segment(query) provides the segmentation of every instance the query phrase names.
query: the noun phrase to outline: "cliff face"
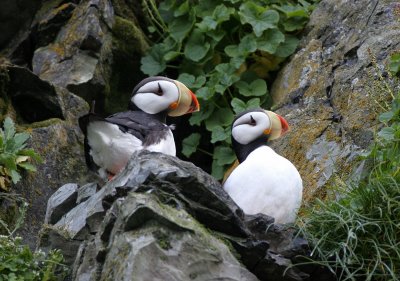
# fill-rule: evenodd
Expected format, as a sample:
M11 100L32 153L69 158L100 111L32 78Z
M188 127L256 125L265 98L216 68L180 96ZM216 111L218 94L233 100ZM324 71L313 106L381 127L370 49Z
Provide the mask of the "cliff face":
M398 5L397 1L380 1L321 1L313 13L300 47L296 53L280 72L273 85L271 93L278 113L286 117L291 127L291 132L272 145L277 151L291 160L298 168L303 178L305 190L304 197L306 203L316 197L324 196L326 184L337 176L357 178L363 166L355 167L357 157L373 140L379 103L385 102L390 97L377 87L380 72L387 77L387 64L390 54L400 49L400 26L397 13Z
M20 233L31 246L35 247L37 235L45 216L47 200L59 187L63 186L55 195L64 198L59 205L50 200L41 247L62 247L69 262L74 264L73 277L78 280L111 280L147 268L144 280L157 280L159 273L185 279L224 277L233 278L227 270L228 265L244 280L264 279L283 280L330 280L317 268L297 268L282 274L289 265L303 261L297 255L308 255L306 242L294 238L293 231L272 224L269 217L246 217L222 192L218 183L189 164L162 156L152 159L142 154L143 163L133 163L119 179L101 188L94 184L85 184L94 180L84 165L82 138L76 119L89 110L87 102L96 99L96 110L107 112L122 110L134 85L143 78L139 70L140 58L149 46L141 27L146 21L137 19L138 5L129 0L33 1L4 1L0 13L0 117L11 115L21 129L30 129L32 136L30 144L45 160L36 173L27 177L12 189L27 198L30 204L26 223ZM289 121L291 132L271 145L299 168L304 181L306 202L325 193L324 186L337 175L358 174L363 168L354 169L357 157L370 143L374 134L377 104L388 99L374 86L378 76L375 66L383 70L389 54L400 47L399 22L395 12L399 5L394 1L336 1L324 0L317 6L306 29L299 49L280 72L271 90L276 110ZM201 256L208 266L198 268L193 256ZM144 264L144 256L148 260L159 258L160 263ZM160 164L166 171L153 172ZM181 253L183 257L176 263L174 257ZM141 182L134 182L133 176L140 176ZM193 251L188 250L192 244L199 245ZM154 273L153 267L164 269ZM193 261L190 266L183 264L187 261ZM119 247L128 251L118 252ZM212 230L206 231L201 224ZM77 183L64 186L67 182Z

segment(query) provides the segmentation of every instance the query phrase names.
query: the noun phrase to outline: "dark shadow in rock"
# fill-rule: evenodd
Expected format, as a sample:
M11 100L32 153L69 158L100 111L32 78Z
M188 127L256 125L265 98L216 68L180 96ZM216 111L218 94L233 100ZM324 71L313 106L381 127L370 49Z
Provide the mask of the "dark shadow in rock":
M10 79L10 85L8 94L11 98L12 103L18 114L25 122L30 123L41 121L53 118L65 119L64 117L61 106L54 87L49 83L42 80L26 68L15 66L8 67Z

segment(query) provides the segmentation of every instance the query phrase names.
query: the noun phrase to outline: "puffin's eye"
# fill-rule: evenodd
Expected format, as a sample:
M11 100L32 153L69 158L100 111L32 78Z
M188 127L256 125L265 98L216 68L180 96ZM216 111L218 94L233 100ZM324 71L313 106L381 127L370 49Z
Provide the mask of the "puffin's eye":
M253 126L257 125L256 124L256 122L254 118L250 115L250 123L249 124Z
M159 95L157 96L162 96L163 94L163 89L161 87L160 83L158 83L158 89L156 93L155 94Z

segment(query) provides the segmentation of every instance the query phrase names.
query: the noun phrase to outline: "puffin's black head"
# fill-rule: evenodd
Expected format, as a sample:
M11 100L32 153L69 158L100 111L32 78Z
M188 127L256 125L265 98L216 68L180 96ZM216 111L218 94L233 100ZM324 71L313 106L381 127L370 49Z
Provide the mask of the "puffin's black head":
M243 162L252 151L262 145L266 145L269 140L277 139L278 138L288 131L289 127L287 121L282 117L274 112L265 110L260 108L247 110L237 115L233 122L232 129L232 142L233 148L240 163Z
M138 110L143 111L149 114L156 114L163 113L170 116L180 116L189 113L199 111L200 107L196 97L185 85L178 81L170 79L166 77L158 76L143 79L133 90L129 106L129 110Z

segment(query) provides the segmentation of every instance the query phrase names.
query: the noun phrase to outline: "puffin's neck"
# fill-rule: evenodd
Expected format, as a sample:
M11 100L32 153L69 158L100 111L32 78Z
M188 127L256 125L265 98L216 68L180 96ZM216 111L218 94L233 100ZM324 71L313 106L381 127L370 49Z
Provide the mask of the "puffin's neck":
M141 112L146 115L161 122L165 124L166 122L167 110L160 112L156 114L150 114L145 112L132 103L131 102L128 109L132 111L137 111Z
M241 163L246 160L246 159L250 153L259 147L267 144L268 138L266 135L265 137L261 137L248 144L244 145L239 143L232 137L232 145L238 160L240 164Z

